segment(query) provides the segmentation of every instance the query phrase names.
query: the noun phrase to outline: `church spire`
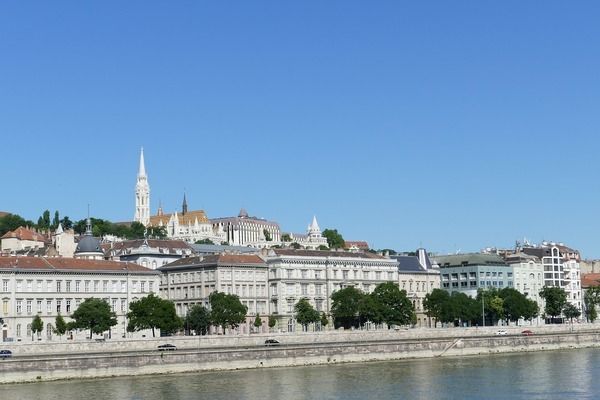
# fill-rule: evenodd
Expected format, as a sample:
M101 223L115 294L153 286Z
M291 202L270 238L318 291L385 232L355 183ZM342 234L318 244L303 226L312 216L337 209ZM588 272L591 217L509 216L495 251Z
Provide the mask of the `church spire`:
M186 199L186 194L184 190L184 194L182 206L182 215L185 215L187 213L188 209L188 207Z
M139 169L138 176L143 177L147 176L146 175L144 158L144 154L143 147L141 149L139 164Z

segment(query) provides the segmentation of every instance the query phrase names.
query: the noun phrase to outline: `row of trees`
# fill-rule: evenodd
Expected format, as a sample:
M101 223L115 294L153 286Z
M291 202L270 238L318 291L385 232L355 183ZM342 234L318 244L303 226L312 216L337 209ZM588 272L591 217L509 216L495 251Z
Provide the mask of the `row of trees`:
M506 288L499 290L494 288L487 290L479 290L476 298L470 297L464 293L458 292L449 293L441 289L435 289L424 298L423 306L428 316L444 323L479 325L484 324L482 318L485 317L485 325L496 325L500 320L516 322L521 319L530 320L536 317L539 313L538 304L513 288Z

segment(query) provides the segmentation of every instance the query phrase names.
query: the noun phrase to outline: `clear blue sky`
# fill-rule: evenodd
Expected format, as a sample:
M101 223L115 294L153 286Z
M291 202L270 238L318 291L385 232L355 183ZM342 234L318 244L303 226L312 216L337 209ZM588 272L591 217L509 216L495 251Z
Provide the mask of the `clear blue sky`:
M585 257L598 257L600 142L600 7L597 2L449 1L429 2L276 1L202 2L103 1L93 2L4 1L0 5L0 137L2 160L0 208L35 220L44 209L58 210L74 219L84 218L88 202L94 216L116 221L132 219L134 212L134 188L140 146L145 149L154 213L160 197L166 212L179 209L185 187L190 209L205 209L209 217L236 215L242 206L254 215L278 221L284 231L303 231L315 213L322 227L338 228L346 239L367 240L373 247L411 250L421 245L435 252L474 251L486 246L510 246L518 239L561 241L581 250Z

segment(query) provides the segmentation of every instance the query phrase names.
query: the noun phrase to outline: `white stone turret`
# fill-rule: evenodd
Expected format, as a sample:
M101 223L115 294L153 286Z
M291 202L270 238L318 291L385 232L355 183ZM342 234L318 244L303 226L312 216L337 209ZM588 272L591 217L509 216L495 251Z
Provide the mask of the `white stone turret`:
M317 221L316 216L313 216L313 218L312 222L309 226L307 232L309 236L314 237L322 237L320 228Z
M137 179L135 194L136 194L136 207L134 221L140 222L146 227L150 221L150 190L145 168L143 148L141 150L139 168Z

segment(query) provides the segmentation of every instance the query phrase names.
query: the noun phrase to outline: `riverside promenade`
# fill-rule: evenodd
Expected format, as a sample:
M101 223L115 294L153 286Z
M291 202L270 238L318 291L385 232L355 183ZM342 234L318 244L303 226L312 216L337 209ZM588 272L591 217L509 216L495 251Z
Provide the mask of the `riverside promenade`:
M180 336L132 340L122 339L103 342L69 341L4 343L3 348L13 351L13 357L0 361L0 383L155 374L292 366L338 363L495 354L500 353L554 350L600 346L600 325L579 324L575 325L549 325L537 327L506 327L390 330L380 331L333 331L291 334L285 333L221 336ZM177 346L177 351L158 351L157 346L167 343ZM276 339L281 343L276 346L264 346L266 338ZM521 333L525 328L535 332L531 337ZM507 335L497 335L497 330L505 330Z

